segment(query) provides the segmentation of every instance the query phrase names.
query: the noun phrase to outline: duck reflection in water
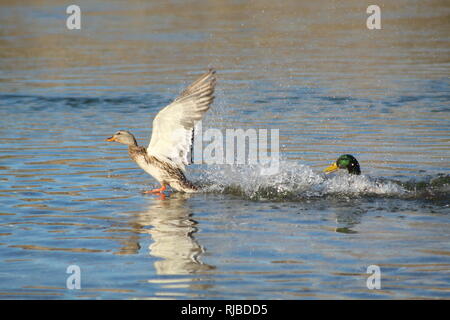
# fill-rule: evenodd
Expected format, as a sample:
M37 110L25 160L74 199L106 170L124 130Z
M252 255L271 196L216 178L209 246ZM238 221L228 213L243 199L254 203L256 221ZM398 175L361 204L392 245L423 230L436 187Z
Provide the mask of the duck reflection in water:
M340 233L351 234L358 233L355 229L361 222L362 219L367 210L361 207L361 203L356 199L352 199L351 203L346 202L342 202L342 200L335 202L335 209L336 223L335 232Z
M139 214L135 222L140 226L141 234L144 230L151 235L153 242L149 247L149 254L160 259L154 263L157 274L162 275L190 274L214 269L214 267L203 263L200 259L205 250L197 241L193 236L197 231L197 222L191 218L192 213L186 200L191 196L189 194L177 193L173 193L169 197L163 198L151 199L150 205L147 212Z

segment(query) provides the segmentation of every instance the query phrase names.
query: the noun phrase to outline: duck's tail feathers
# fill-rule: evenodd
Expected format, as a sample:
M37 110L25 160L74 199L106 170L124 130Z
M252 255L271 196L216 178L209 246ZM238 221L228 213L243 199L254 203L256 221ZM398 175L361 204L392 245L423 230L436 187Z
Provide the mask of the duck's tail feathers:
M193 183L186 179L182 180L172 181L170 184L171 187L176 190L181 192L190 193L194 193L199 192L199 188L193 184Z

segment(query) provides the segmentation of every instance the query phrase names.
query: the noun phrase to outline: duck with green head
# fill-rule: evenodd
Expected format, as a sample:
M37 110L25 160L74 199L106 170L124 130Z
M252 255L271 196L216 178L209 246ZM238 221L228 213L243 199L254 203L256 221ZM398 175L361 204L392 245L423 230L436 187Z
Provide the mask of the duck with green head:
M344 169L348 170L348 173L351 174L356 175L360 175L361 173L360 165L359 164L355 157L349 154L344 154L346 155L341 155L334 163L325 169L323 171L327 173L330 173L335 171L339 169Z

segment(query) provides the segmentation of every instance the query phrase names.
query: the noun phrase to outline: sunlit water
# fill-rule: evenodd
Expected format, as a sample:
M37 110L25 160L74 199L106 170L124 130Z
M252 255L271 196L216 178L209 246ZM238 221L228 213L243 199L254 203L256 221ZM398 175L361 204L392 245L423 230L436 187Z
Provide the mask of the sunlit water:
M369 32L365 26L365 3L321 1L312 3L260 1L256 3L210 1L203 3L122 1L78 1L83 13L82 31L68 31L65 27L65 7L51 0L24 5L5 0L0 7L0 218L0 298L198 299L450 298L450 157L449 8L446 1L378 1L383 13L383 30ZM281 161L277 175L264 175L260 166L194 165L188 171L189 177L203 187L204 192L191 195L170 192L165 199L141 193L158 184L129 160L124 146L102 141L120 128L133 131L142 146L148 144L153 116L176 96L180 90L208 67L216 67L218 80L216 100L202 128L280 129ZM321 171L342 153L353 153L361 163L363 176L351 176L341 173L325 176ZM68 265L81 267L81 290L68 290L66 285ZM381 267L381 290L369 290L366 285L368 265Z

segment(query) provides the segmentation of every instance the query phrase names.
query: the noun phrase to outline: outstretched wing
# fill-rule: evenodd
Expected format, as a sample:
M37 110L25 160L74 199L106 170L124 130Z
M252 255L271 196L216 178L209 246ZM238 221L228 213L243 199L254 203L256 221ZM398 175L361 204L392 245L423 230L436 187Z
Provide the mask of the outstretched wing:
M214 78L215 71L210 69L182 92L174 101L159 112L153 120L153 130L149 145L147 149L147 153L154 156L166 158L177 164L180 168L184 169L184 165L188 164L187 156L190 150L192 142L193 130L196 123L201 120L205 112L209 109L214 97L214 91L216 79Z

